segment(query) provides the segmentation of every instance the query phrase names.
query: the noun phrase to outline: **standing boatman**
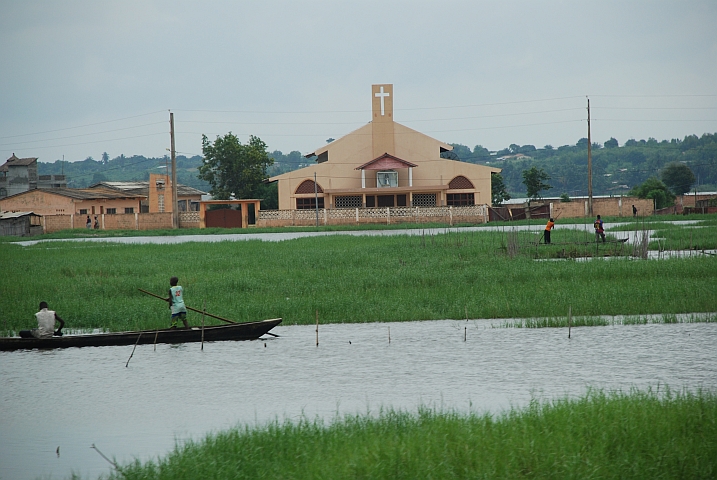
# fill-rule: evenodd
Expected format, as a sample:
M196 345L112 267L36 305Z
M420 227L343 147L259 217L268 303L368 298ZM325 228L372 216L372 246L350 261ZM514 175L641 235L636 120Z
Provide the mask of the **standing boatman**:
M549 244L551 243L550 234L551 236L551 231L554 227L555 226L554 219L552 218L551 217L545 227L544 234L545 244Z
M186 318L187 310L183 298L183 287L178 285L178 277L175 276L170 279L169 297L165 300L169 303L169 307L171 310L171 324L170 328L177 328L178 319L181 319L185 328L189 328L189 326Z

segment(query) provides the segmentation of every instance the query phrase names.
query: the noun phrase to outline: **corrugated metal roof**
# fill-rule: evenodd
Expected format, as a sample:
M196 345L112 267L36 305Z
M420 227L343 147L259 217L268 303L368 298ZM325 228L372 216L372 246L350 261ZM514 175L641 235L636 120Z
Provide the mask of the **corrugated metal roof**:
M105 181L90 186L89 189L101 188L105 188L127 192L131 192L140 195L148 196L149 188L149 181L135 181L131 182ZM178 188L177 191L178 196L185 196L204 195L207 193L189 186L177 183Z
M46 189L34 189L18 193L1 199L6 201L7 199L36 192L44 192L80 200L103 199L143 198L147 195L136 194L106 189L84 189L62 188L50 188Z
M3 212L5 213L0 213L0 220L13 218L17 218L30 215L41 216L39 215L38 215L33 212Z

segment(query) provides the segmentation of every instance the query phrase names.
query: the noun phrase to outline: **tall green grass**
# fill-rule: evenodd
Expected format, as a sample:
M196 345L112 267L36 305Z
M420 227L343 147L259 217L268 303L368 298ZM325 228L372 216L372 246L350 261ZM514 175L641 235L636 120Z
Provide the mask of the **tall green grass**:
M611 317L607 316L580 316L568 318L567 316L563 317L530 318L506 320L492 326L495 328L560 328L588 326L642 325L655 324L698 323L717 323L717 314L712 314L698 315L694 314L682 316L678 316L674 314L664 314L662 315L642 315Z
M105 328L110 330L149 329L169 326L167 304L138 292L138 287L163 295L169 290L169 277L177 275L185 288L186 304L200 309L206 299L208 312L242 322L281 316L287 324L313 324L317 309L321 323L393 321L471 318L532 318L565 316L570 305L575 316L662 314L717 311L717 257L644 261L636 260L535 262L530 254L510 258L502 248L506 239L501 232L465 232L431 236L364 237L330 236L279 242L251 241L165 245L125 245L88 242L51 242L28 247L0 243L3 273L0 277L0 329L7 331L32 327L38 303L45 300L68 322L67 329ZM199 324L200 316L190 312L190 323Z
M677 479L717 477L717 395L709 392L692 393L650 390L625 393L593 390L581 397L542 401L535 399L525 408L514 408L500 415L448 412L424 407L413 413L392 410L342 417L328 424L320 420L276 421L260 427L239 427L175 447L174 451L159 459L120 466L110 479L255 479L259 478L312 479L383 479L454 478L477 479L554 478L596 479L653 478Z

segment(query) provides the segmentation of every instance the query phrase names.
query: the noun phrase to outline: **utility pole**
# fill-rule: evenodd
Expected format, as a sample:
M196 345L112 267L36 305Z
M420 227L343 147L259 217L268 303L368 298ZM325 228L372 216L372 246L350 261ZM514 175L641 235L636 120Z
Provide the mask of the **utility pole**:
M590 108L589 97L587 100L587 116L588 138L588 148L587 152L588 156L588 212L590 216L593 216L593 206L592 183L592 164L591 141L590 116Z
M172 191L172 201L173 223L173 228L179 228L179 217L177 195L176 158L174 124L173 112L170 112L170 125L171 147L171 159L172 173L171 177Z
M316 227L320 226L319 225L318 200L317 185L316 181L317 181L316 171L314 174L314 177L315 203L316 209Z

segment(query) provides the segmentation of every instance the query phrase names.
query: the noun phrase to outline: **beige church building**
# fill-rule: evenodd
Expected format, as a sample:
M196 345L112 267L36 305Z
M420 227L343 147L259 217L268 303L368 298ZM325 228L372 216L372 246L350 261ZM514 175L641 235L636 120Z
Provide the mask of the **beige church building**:
M317 209L326 209L392 207L433 207L481 205L491 205L491 173L499 173L500 169L441 158L441 153L452 150L451 146L394 121L394 90L391 84L373 85L371 90L372 118L368 124L308 154L306 158L317 157L315 165L271 177L269 182L278 182L279 210Z

